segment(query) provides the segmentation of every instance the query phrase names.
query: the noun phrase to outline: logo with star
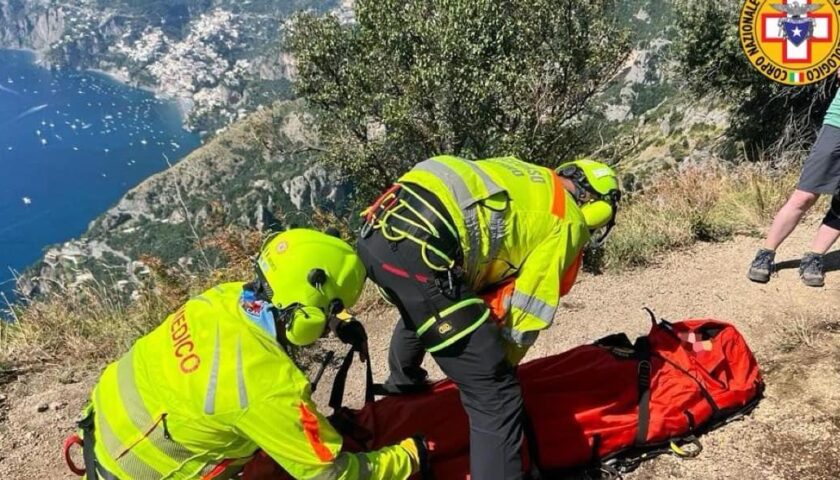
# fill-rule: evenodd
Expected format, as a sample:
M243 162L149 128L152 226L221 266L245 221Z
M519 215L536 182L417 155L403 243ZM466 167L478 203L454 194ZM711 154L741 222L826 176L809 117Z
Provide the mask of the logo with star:
M840 63L840 7L835 0L744 0L739 21L739 36L744 52L753 66L770 79L786 85L805 85L821 81L838 70Z

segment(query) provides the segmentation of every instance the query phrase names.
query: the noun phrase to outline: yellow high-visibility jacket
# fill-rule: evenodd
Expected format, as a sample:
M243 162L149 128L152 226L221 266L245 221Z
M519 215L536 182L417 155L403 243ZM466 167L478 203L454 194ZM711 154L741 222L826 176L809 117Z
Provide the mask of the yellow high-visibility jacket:
M554 171L510 157L470 161L451 156L438 156L420 163L399 179L398 183L416 184L435 194L446 208L455 225L464 254L464 269L468 285L478 293L506 281L514 281L514 286L509 295L503 333L513 347L508 356L514 363L518 362L537 338L539 331L551 325L562 295L569 289L580 265L582 249L591 237L582 214L571 194L566 191Z
M410 457L403 447L394 446L363 454L341 453L342 438L318 411L311 399L309 381L273 337L249 317L240 299L243 283L229 283L217 286L190 300L153 331L137 341L126 355L106 368L92 394L95 428L95 451L97 459L104 468L121 479L147 480L201 478L226 458L242 464L261 448L294 477L302 479L407 479L412 469Z

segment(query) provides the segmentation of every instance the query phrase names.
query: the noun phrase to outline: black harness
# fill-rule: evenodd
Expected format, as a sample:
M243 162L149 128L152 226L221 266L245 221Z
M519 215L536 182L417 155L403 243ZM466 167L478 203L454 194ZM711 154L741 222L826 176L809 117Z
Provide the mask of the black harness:
M94 416L94 412L91 408L88 415L76 424L82 430L84 435L82 448L87 480L120 480L100 465L95 456L95 439Z

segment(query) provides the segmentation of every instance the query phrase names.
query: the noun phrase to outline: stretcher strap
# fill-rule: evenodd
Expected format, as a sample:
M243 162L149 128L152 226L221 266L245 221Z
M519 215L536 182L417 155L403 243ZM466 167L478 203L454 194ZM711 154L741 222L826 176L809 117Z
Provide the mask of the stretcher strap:
M329 406L337 412L343 408L345 388L350 367L352 366L354 355L359 351L355 348L351 348L345 356L334 380L329 402ZM366 364L365 395L365 403L369 403L374 401L373 386L373 377L370 359L366 358L364 362Z
M639 396L639 409L637 429L635 440L636 445L641 445L646 442L648 434L650 419L651 378L652 374L651 355L649 339L646 337L640 337L636 343L636 354L638 359L637 380L637 385Z

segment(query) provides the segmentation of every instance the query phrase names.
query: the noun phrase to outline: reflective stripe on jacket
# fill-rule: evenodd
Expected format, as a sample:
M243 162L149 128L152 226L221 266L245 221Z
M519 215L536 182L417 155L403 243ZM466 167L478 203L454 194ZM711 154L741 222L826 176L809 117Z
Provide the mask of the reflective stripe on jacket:
M230 283L217 286L190 300L152 332L137 341L126 355L106 368L94 390L92 397L95 413L96 456L105 469L122 479L146 480L199 478L225 459L245 462L259 449L266 452L294 477L306 479L405 479L410 475L411 465L407 452L397 445L366 454L341 453L342 438L318 411L311 399L309 381L274 339L247 317L240 305L242 283Z
M510 310L504 322L506 339L526 348L535 341L539 331L551 325L564 287L568 290L580 263L580 254L590 235L580 211L572 196L563 188L558 176L550 169L531 164L509 157L470 161L451 156L438 156L422 162L398 180L419 185L438 196L456 225L464 255L464 265L467 281L473 290L479 292L508 279L515 279L515 286L510 297Z

